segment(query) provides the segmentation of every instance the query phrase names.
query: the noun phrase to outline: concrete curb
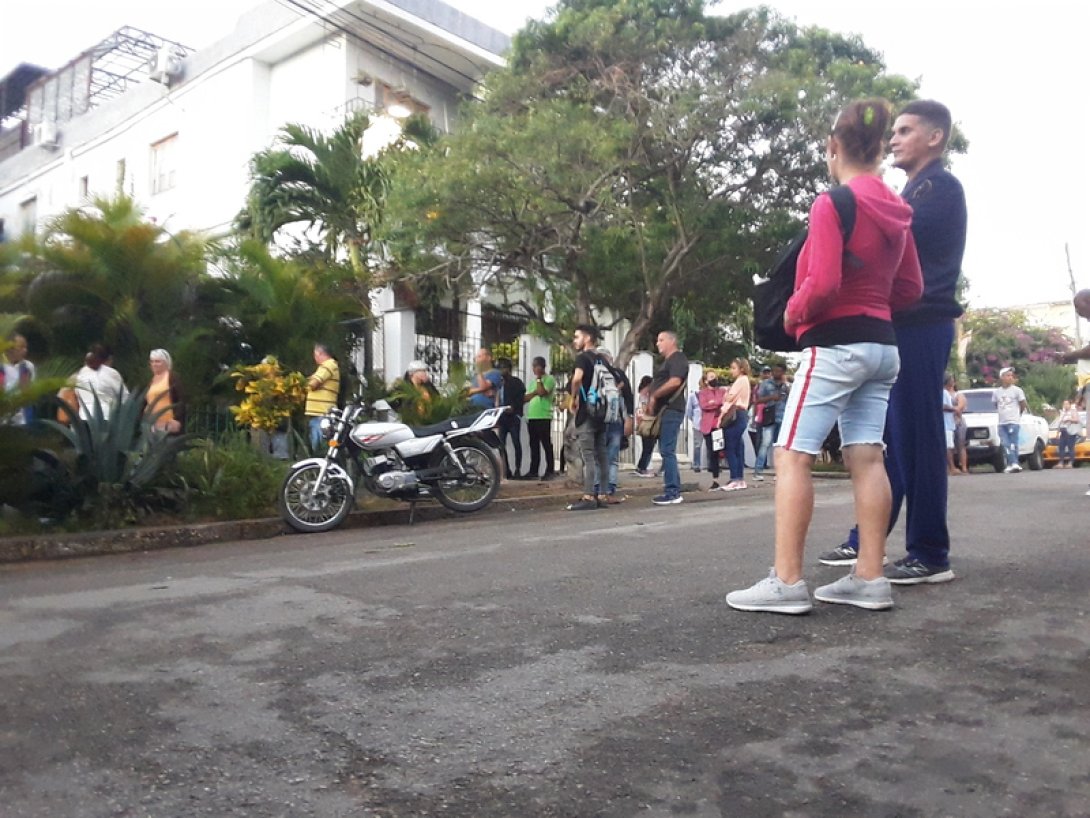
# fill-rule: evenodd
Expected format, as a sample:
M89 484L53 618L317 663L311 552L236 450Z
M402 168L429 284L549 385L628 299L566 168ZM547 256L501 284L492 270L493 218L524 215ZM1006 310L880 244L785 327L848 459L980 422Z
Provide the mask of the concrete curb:
M278 517L181 525L72 533L45 534L0 538L0 564L118 554L199 546L224 542L264 539L296 533ZM579 493L559 484L554 492L497 498L488 508L472 516L500 514L547 507L560 508ZM411 506L399 503L388 508L354 510L337 530L408 524L410 520ZM414 523L443 519L455 519L464 517L433 502L419 504L411 516ZM641 487L624 491L629 496L653 496L661 487ZM685 490L694 490L696 486L684 486Z
M0 564L152 551L170 548L186 548L225 542L265 539L295 532L277 517L158 527L149 527L93 532L47 534L0 538ZM502 514L544 508L560 509L579 495L579 491L558 481L540 493L505 497L501 495L486 509L472 516ZM383 509L363 509L352 512L337 530L408 524L410 519L409 504L397 504ZM414 523L464 517L433 502L418 505L413 516ZM662 491L661 482L654 480L645 484L621 486L621 491L631 499L653 497ZM681 486L689 502L712 502L732 495L701 492L698 484L690 482ZM817 472L815 478L844 479L846 474Z

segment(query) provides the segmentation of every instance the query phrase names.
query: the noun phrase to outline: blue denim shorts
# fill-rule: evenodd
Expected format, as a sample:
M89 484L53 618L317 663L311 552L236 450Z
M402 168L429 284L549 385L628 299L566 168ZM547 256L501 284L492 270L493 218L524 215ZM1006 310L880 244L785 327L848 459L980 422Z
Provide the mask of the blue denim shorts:
M839 422L841 445L882 444L890 391L899 371L899 354L896 346L876 343L857 343L827 347L810 347L803 350L803 360L797 372L790 392L776 445L794 451L815 455L819 454L833 424Z

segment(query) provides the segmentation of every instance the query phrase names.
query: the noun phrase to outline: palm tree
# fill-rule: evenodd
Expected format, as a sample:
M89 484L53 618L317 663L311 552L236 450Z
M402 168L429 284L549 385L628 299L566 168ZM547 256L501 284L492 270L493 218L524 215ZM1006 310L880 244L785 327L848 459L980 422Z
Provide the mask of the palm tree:
M235 221L240 230L266 243L272 243L281 229L289 225L302 225L308 235L317 232L318 246L329 263L347 259L356 281L358 306L364 317L371 317L369 292L374 285L375 256L371 243L382 219L390 183L388 156L393 152L435 140L435 130L424 116L409 117L396 141L373 155L365 155L364 137L372 123L365 113L355 113L329 135L297 123L283 126L277 145L254 155L251 161L252 181L247 205ZM371 367L370 343L365 343L365 367L369 375Z
M143 218L143 213L130 197L120 196L112 199L96 198L89 207L69 209L50 222L40 240L28 240L23 263L25 308L38 325L49 329L51 353L81 357L91 343L104 341L115 351L118 367L127 378L145 378L147 352L156 347L176 347L195 332L196 293L205 267L205 243L191 233L173 234Z
M357 303L354 297L352 275L341 265L330 265L321 260L284 259L273 256L264 244L248 239L219 259L220 275L216 277L215 311L220 317L221 328L233 336L231 346L236 351L243 345L249 348L251 357L256 358L271 354L291 367L302 367L309 371L314 342L321 340L339 347L340 338L346 335L344 324L356 314Z

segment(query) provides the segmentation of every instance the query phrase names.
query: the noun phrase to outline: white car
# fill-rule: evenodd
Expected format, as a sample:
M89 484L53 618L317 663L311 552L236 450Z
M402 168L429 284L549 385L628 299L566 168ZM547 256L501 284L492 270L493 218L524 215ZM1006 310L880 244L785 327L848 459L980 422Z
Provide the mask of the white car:
M966 397L966 409L963 415L966 425L966 444L970 465L989 462L998 473L1006 468L1005 453L1000 443L998 432L998 414L992 400L994 389L967 389L960 393ZM1026 412L1020 416L1019 459L1032 470L1041 470L1044 466L1043 455L1049 440L1050 433L1047 421L1039 416Z

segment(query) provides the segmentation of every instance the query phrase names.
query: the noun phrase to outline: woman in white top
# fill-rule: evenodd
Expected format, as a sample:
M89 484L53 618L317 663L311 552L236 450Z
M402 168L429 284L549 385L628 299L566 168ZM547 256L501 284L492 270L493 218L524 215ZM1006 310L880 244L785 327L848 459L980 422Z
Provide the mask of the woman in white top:
M119 372L108 364L113 356L105 346L95 344L85 357L85 365L76 373L74 386L81 419L88 420L93 416L96 396L99 402L103 419L108 420L115 407L128 395L128 391Z
M1082 430L1080 413L1077 407L1069 400L1064 400L1058 422L1059 436L1059 468L1072 468L1075 455L1075 444Z

